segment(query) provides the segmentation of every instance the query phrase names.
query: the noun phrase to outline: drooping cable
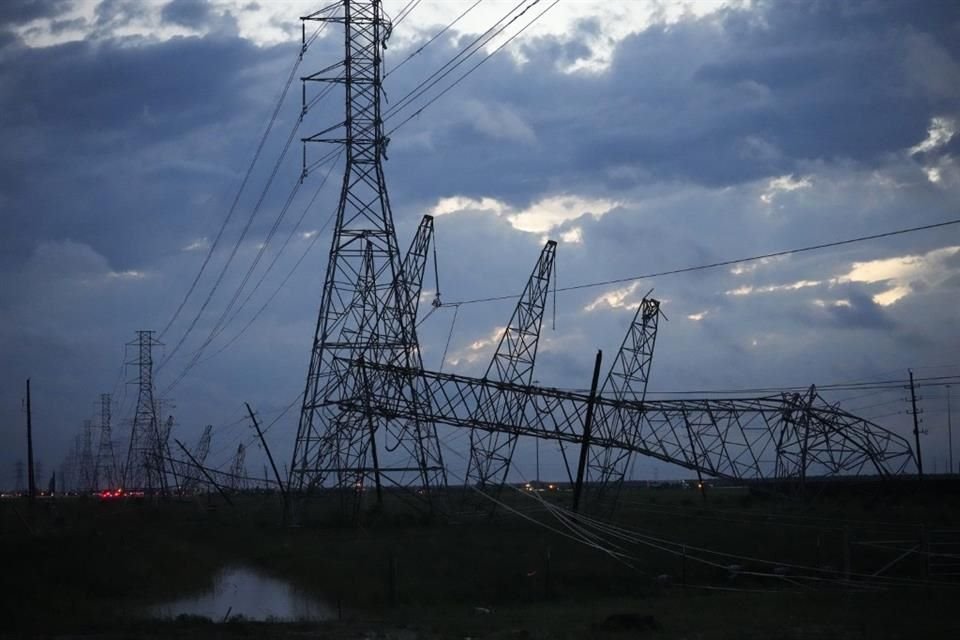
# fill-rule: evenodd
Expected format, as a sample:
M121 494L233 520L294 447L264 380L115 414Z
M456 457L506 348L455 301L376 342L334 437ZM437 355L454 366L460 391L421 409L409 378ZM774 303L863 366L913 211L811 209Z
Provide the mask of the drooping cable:
M669 270L567 286L557 290L563 292L627 283L646 279L719 268L801 253L810 252L917 232L947 227L960 224L960 218L936 223L912 227L886 232L855 237L837 241L828 242L753 256L673 269ZM509 294L458 301L458 304L466 305L506 300L515 300L520 294Z
M303 58L303 53L310 44L303 44L299 50L265 128L260 138L254 153L226 215L204 258L198 271L174 313L158 335L160 339L166 334L182 312L187 302L195 290L200 280L219 244L227 227L235 212L241 196L244 191L276 121ZM313 39L323 29L323 24L314 35Z

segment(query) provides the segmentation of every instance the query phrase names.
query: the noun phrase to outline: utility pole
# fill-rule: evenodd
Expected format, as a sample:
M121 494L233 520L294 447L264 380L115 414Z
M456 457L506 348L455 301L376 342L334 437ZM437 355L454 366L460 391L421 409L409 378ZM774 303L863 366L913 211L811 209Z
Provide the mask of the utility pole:
M921 453L919 424L913 373L912 369L908 369L910 382L911 399L915 441L916 445L916 460L917 464L918 478L922 480L923 474L922 453Z
M24 464L22 460L17 460L15 464L15 473L14 492L19 495L24 489Z
M596 397L597 389L602 358L602 351L598 350L595 361L595 365L592 379L589 400L587 407L579 461L574 492L572 509L574 513L578 512L580 499L582 492L584 473L587 465L594 408L594 401Z
M285 525L288 512L287 493L271 452L264 438L263 433L252 409L248 403L245 404L249 415L272 468L281 494L283 505L283 521ZM264 466L264 472L265 484L267 480L266 466Z
M948 436L949 458L949 473L952 474L956 473L956 469L954 466L953 452L952 435L952 423L951 400L950 394L951 392L951 386L946 384L947 400L947 416Z
M223 489L208 472L187 449L179 440L174 439L174 442L180 447L183 452L197 468L206 478L208 481L218 492L230 506L234 506L229 496L225 493Z
M32 431L32 415L31 398L30 379L26 379L26 401L27 423L28 472L28 495L31 502L36 498L36 491L34 461Z

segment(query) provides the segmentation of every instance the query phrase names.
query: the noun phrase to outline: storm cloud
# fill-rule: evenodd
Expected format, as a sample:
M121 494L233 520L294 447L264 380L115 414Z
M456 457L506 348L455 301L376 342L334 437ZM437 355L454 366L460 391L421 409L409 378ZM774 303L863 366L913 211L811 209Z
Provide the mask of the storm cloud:
M566 31L521 37L420 114L414 115L432 93L401 110L402 98L475 36L453 30L397 67L443 25L420 24L408 43L387 49L388 178L401 247L425 212L436 214L439 278L428 272L425 288L449 303L520 292L547 236L559 240L557 279L560 287L658 272L956 218L960 201L956 130L960 122L960 10L953 3L863 2L763 2L644 25L615 40L606 66L580 67L609 26L597 18L582 20ZM22 456L22 380L32 376L41 456L51 470L63 458L99 393L114 391L130 415L132 369L123 370L123 347L138 329L162 329L176 309L224 219L300 47L298 17L291 13L286 44L255 43L237 24L245 8L175 0L150 16L134 15L141 3L101 2L85 19L85 37L45 46L30 44L27 29L64 19L68 3L3 2L0 16L0 160L0 360L1 474ZM585 387L596 348L612 359L638 300L652 287L670 321L661 324L650 390L769 387L905 376L907 366L935 375L960 373L957 294L960 277L960 232L951 228L684 275L560 292L545 321L536 377L546 385ZM323 278L338 167L309 209L307 203L328 168L312 171L272 241L254 282L287 236L287 248L257 293L173 392L178 433L191 442L206 422L219 425L219 463L249 432L235 423L247 400L268 417L276 416L302 389ZM512 302L461 305L439 308L420 328L427 366L472 374L483 372ZM175 379L228 303L301 173L297 143L277 165L277 177L221 285L182 348L157 374L159 388ZM294 83L208 272L164 341L171 352L213 284L300 114L300 88ZM314 42L297 75L325 66L341 55L342 42L332 27ZM309 112L296 138L342 119L342 103L331 97ZM296 406L270 433L283 457L292 445ZM928 446L945 441L931 390ZM152 34L130 34L125 28L158 19ZM905 434L909 428L901 414L879 421ZM275 296L252 325L225 348L274 292ZM309 247L313 247L289 281L283 279ZM164 37L168 27L192 31Z

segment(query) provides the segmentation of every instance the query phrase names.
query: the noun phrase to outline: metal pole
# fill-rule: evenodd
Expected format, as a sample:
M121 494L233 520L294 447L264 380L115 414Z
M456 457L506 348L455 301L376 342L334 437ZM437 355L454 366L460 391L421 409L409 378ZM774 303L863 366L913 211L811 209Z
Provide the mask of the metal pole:
M197 461L182 443L175 438L174 441L201 472L230 506L234 506L228 495L223 490L220 485L216 482L203 466L197 462Z
M602 351L598 350L595 361L590 394L586 412L583 436L581 447L577 474L574 492L572 509L574 513L578 512L582 489L584 473L588 458L589 446L592 425L593 413L602 358Z
M31 402L30 379L26 379L26 401L27 423L28 472L28 494L31 502L36 498L36 491L32 434L32 413Z
M918 476L919 480L923 478L923 473L922 456L920 444L920 437L918 415L916 404L916 400L913 371L909 369L910 388L914 428L914 432L916 447L916 457Z
M540 466L539 443L539 438L535 438L536 463L536 482L538 489L540 485Z
M950 392L951 386L946 384L947 398L947 417L949 456L949 473L951 474L956 473L956 469L954 466L953 452L952 435L952 424L951 401Z
M284 521L286 520L287 508L287 495L286 490L282 481L271 452L267 444L254 414L249 404L244 402L258 436L265 451L279 487L284 507Z

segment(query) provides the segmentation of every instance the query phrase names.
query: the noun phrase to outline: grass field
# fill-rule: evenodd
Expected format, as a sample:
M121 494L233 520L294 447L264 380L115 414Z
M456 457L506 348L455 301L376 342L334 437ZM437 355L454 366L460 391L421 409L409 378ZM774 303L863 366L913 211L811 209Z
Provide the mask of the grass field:
M31 513L22 499L0 500L0 543L3 548L1 634L79 634L94 637L366 637L429 638L498 637L563 638L606 637L717 638L957 638L960 626L950 607L960 592L928 562L932 535L960 528L959 498L950 490L910 485L894 491L858 488L812 492L803 499L767 496L742 489L711 489L704 501L697 491L675 488L625 490L615 523L630 535L580 539L575 532L589 522L558 519L531 497L509 491L495 519L454 513L427 521L391 504L383 512L365 504L359 524L337 525L319 518L326 506L318 507L296 527L281 527L279 499L269 495L236 496L234 509L215 496L186 499L100 501L90 498L39 500ZM157 621L144 618L146 605L210 588L220 568L238 564L256 567L331 602L343 603L344 619L322 623L274 624L240 621L216 625L204 620ZM539 494L551 503L564 504L570 497L560 492ZM615 614L636 614L617 628Z

